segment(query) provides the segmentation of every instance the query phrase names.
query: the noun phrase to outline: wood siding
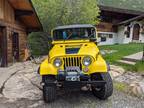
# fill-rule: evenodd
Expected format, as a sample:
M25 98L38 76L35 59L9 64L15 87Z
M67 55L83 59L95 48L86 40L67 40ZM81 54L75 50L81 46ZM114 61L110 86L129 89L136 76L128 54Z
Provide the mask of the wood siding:
M12 47L12 36L14 32L19 34L19 51L20 61L23 60L24 55L25 45L27 41L27 37L26 28L20 21L16 20L15 19L15 13L14 9L11 5L7 0L0 0L0 25L1 23L5 26L6 30L6 34L5 32L6 36L5 34L7 41L7 59L8 57L7 61L10 62L14 61L13 60Z
M100 22L97 26L98 33L99 32L116 32L114 26L113 28L113 24L112 23Z

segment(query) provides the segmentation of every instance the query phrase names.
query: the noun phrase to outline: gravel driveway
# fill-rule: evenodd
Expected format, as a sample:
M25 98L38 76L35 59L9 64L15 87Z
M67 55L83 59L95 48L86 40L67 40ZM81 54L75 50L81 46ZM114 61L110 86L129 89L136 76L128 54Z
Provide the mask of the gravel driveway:
M92 93L87 91L88 92L81 91L73 92L69 92L59 91L57 98L57 99L54 103L46 104L43 102L42 95L42 88L40 84L41 78L40 80L40 76L36 73L38 66L30 63L19 63L21 64L16 64L15 66L4 69L0 69L0 108L144 108L144 100L134 97L131 96L122 92L115 90L113 96L108 99L109 100L101 101L94 97Z
M96 98L89 92L81 92L65 93L59 94L57 99L58 100L53 103L49 104L45 104L42 100L43 99L38 100L34 100L22 99L12 102L8 102L4 99L1 98L0 101L0 108L144 108L144 100L141 100L137 98L133 97L130 96L120 92L116 91L115 90L113 96L108 99L109 100L101 101Z

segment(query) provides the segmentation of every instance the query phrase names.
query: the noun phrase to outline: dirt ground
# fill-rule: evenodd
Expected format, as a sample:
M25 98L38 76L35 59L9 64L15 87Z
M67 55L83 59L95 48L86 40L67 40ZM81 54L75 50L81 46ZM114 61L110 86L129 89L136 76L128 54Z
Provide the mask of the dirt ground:
M0 98L0 108L144 108L144 100L139 99L135 97L132 97L128 95L118 91L114 91L114 93L112 97L111 97L107 100L103 101L99 100L93 96L91 92L82 92L78 91L80 92L66 93L58 94L57 99L55 102L49 104L45 104L42 99L35 100L23 99L19 99L15 101L11 101L11 102L4 98Z
M136 97L133 97L120 91L114 89L114 92L112 96L107 100L103 101L99 100L93 96L93 94L89 91L86 92L82 91L69 92L63 91L58 91L57 99L55 102L48 104L44 103L43 100L42 92L42 88L40 84L41 80L41 78L37 73L38 65L32 64L31 62L27 62L25 63L18 63L8 68L0 68L0 74L1 72L0 79L0 108L144 108L144 100Z

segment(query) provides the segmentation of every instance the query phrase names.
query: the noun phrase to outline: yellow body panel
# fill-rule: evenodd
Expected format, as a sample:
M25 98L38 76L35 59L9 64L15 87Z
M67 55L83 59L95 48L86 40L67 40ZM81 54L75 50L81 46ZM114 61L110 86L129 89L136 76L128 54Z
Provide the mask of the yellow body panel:
M67 43L63 44L58 44L54 45L50 52L49 53L50 61L52 58L59 57L67 56L66 52L65 54L65 49L70 47L74 48L75 47L80 47L80 49L78 53L77 55L76 53L76 56L83 55L89 55L94 57L94 59L96 55L99 51L99 50L95 44L96 43L91 42L83 43L71 43L70 45L68 41ZM69 53L69 56L73 56L75 54L70 55Z
M56 68L53 64L54 59L58 57L60 58L68 56L69 57L76 57L80 56L82 57L87 56L91 56L93 59L92 64L86 68L90 69L89 70L87 73L83 73L86 74L90 74L88 75L95 73L101 72L105 72L109 71L107 69L107 65L103 58L102 57L99 53L99 49L98 48L94 42L91 42L87 41L83 43L79 42L79 43L76 41L67 41L63 42L57 42L57 45L55 42L55 44L49 53L49 58L46 59L40 66L40 75L58 75L58 70L64 70L64 65L60 66L62 67ZM66 54L65 49L68 48L76 48L74 47L79 47L80 49L78 53L76 54ZM87 67L84 66L83 67L82 65L83 69ZM72 44L69 44L70 43Z
M44 61L43 62L40 66L40 70L38 71L40 71L40 75L57 75L57 68L56 68L52 65L54 64L48 63L48 58Z
M66 57L82 57L82 58L86 56L90 56L92 58L92 62L90 66L86 67L83 64L82 66L82 70L86 68L88 68L88 72L83 73L89 75L95 73L103 73L108 71L106 62L105 61L102 57L99 52L99 50L97 46L94 42L90 42L90 40L88 39L83 39L81 40L69 40L53 41L53 43L52 41L53 47L50 51L47 59L40 65L40 69L39 71L40 75L58 75L58 71L60 70L64 71L64 60L63 63L60 68L58 68L53 65L53 62L55 58L61 58L63 61L63 58ZM77 54L66 54L66 48L79 48L79 50ZM97 37L97 31L96 33L96 39ZM52 32L52 37L53 35L53 30Z
M96 61L89 66L89 74L97 73L104 72L102 73L107 72L108 72L107 64L106 63L100 55L99 54L97 61Z

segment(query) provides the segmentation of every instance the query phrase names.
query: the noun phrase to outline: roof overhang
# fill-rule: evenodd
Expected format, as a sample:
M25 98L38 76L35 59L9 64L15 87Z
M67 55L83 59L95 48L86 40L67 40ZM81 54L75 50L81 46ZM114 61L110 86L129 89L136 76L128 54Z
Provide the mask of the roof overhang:
M132 10L124 9L118 8L107 6L99 5L99 7L101 11L105 11L114 12L127 14L136 15L140 15L144 14L144 12Z
M42 25L36 12L34 7L33 6L32 2L30 1L32 0L8 0L11 5L14 9L15 10L15 14L16 18L18 18L22 23L23 21L23 23L26 27L29 32L36 31L42 31L43 29Z
M144 18L144 14L139 16L138 16L130 19L122 22L116 25L126 25L130 23L130 22L143 20Z

